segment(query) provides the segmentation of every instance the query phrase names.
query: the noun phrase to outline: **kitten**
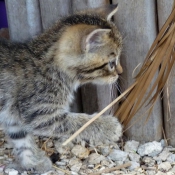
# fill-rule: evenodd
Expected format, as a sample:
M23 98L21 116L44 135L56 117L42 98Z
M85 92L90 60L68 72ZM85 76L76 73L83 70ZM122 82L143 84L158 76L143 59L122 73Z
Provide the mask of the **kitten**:
M36 145L32 135L53 137L57 137L63 140L71 135L95 115L89 115L81 113L72 113L69 109L69 105L72 101L74 92L78 86L91 82L97 84L106 84L113 83L117 80L119 75L122 71L119 60L122 47L122 37L111 19L114 14L117 10L117 5L105 18L96 14L82 13L73 15L63 19L57 23L50 29L35 39L25 44L7 42L0 40L0 120L5 132L13 144L14 148L13 152L16 157L17 164L24 170L32 170L36 172L44 172L50 170L52 165L50 160ZM93 123L74 140L77 142L84 140L96 145L100 142L107 143L114 142L118 140L122 133L122 126L115 117L109 115L107 116L102 116Z

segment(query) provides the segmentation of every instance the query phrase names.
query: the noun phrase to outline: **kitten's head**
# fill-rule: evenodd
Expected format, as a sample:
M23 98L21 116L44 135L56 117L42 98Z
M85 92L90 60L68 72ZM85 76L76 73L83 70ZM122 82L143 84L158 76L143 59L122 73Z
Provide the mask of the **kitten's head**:
M111 83L115 82L118 78L119 74L122 73L122 69L119 58L121 53L122 47L122 38L118 30L114 24L111 19L117 10L117 6L114 6L113 10L104 18L98 15L90 14L79 14L66 18L63 22L66 26L62 33L62 34L56 47L59 48L56 52L56 59L60 68L71 76L78 80L82 84L89 82L100 84Z

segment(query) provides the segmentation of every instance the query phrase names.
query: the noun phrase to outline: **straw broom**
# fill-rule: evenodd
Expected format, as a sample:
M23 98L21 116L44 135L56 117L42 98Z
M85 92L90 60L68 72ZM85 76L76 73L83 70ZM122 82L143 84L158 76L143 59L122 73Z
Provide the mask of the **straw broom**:
M65 142L62 144L65 145L71 141L89 125L95 120L99 117L113 105L118 102L121 101L124 96L127 100L123 101L118 109L115 114L119 119L121 123L122 123L126 126L129 122L143 105L145 104L149 105L148 116L150 116L157 98L159 97L166 83L172 69L173 65L175 61L175 47L174 49L175 43L175 0L172 11L170 15L153 43L147 55L140 71L136 77L134 83L124 92L116 99L99 113L90 120L75 133Z
M146 103L149 105L149 109L148 116L150 115L153 109L155 103L157 99L161 93L166 83L172 69L175 59L175 54L174 50L175 40L175 2L174 0L173 10L166 22L160 31L157 37L151 47L146 57L143 65L140 71L135 79L136 86L126 95L127 101L122 102L122 104L116 112L116 116L118 116L120 121L126 126L129 122L134 116L141 107ZM151 87L151 82L153 84ZM129 101L129 106L127 105Z

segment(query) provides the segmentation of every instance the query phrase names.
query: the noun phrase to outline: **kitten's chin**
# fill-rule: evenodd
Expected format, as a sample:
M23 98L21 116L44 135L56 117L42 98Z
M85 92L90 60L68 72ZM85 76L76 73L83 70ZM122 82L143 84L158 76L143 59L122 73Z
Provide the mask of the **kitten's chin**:
M118 75L114 77L112 77L108 78L110 77L104 78L106 77L96 79L92 81L94 82L91 83L96 84L104 85L107 84L111 84L115 83L118 79Z

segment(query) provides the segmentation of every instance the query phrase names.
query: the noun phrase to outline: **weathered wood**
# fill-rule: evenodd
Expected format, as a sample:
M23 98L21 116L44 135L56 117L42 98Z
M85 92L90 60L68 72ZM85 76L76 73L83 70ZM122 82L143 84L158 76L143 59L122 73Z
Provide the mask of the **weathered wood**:
M39 0L40 4L40 6L42 22L43 29L47 29L54 23L58 20L63 17L71 14L72 13L71 6L71 1L69 0Z
M32 38L39 34L42 30L41 25L40 15L39 4L38 0L32 0L34 1L26 0L13 0L13 2L10 0L5 0L6 4L8 20L9 30L11 40L16 41L22 42L27 41Z
M151 0L113 0L113 4L114 3L118 2L119 6L119 10L115 16L115 20L119 29L123 35L124 41L124 50L121 58L121 62L124 70L121 86L122 90L123 90L130 86L134 81L132 77L133 71L138 64L143 63L145 57L149 49L155 38L157 33L156 14L156 2ZM141 141L145 141L158 140L162 138L162 110L161 101L158 101L156 104L152 114L147 123L146 122L146 117L142 117L145 112L146 108L140 110L132 120L129 125L134 125L130 129L126 131L127 136L131 139L139 140ZM129 100L128 103L129 106Z
M172 72L172 73L168 81L168 85L165 87L163 95L164 116L164 121L165 131L166 137L169 143L170 144L174 146L175 146L175 117L174 119L175 111L175 105L174 107L175 101L175 81L174 77L175 69L175 65ZM169 0L168 2L165 0L159 0L157 1L158 7L158 12L159 28L160 30L163 25L171 12L173 5L174 0ZM170 112L169 114L169 110L170 108Z
M169 1L165 0L157 0L158 17L159 30L160 28L161 30L161 28L170 14L172 10L174 0L167 0Z
M94 0L96 1L92 0L73 0L72 2L72 6L73 12L74 12L87 9L91 8L95 8L106 5L107 4L109 4L109 0Z

